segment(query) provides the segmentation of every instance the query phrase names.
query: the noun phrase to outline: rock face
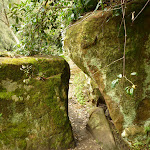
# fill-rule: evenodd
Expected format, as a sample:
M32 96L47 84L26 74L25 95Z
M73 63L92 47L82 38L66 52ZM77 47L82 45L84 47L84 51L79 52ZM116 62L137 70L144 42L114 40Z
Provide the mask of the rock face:
M110 128L106 118L104 112L102 108L96 108L92 110L90 116L87 126L87 128L95 138L98 143L100 144L103 150L118 150L118 148L116 147L114 139Z
M71 126L68 117L68 85L70 74L69 66L63 58L57 57L46 57L48 58L40 57L33 58L29 57L25 57L21 58L0 58L0 150L11 150L15 149L22 150L62 150L67 149L74 146L74 141Z
M109 109L110 114L114 123L120 134L122 134L127 141L132 141L133 143L137 141L141 141L146 142L147 139L146 132L144 132L145 128L150 127L150 83L150 69L149 67L150 61L150 3L147 6L134 22L131 21L131 15L135 10L135 17L143 7L147 0L139 0L130 3L127 5L126 14L127 39L126 50L126 63L125 70L126 76L129 80L122 78L116 77L123 72L123 64L122 57L123 59L124 41L124 28L123 26L120 28L122 18L122 14L118 15L119 11L113 13L110 11L106 12L98 11L94 13L85 19L83 17L83 21L80 20L73 25L67 30L66 37L64 41L64 48L70 52L70 56L74 62L98 84L99 89L103 96ZM125 90L126 86L127 87L132 90L132 84L129 82L131 81L137 86L134 90L133 96L129 95ZM113 89L111 86L113 81L118 78L118 83ZM126 130L133 130L137 132L126 134ZM131 73L136 72L138 76L132 76Z

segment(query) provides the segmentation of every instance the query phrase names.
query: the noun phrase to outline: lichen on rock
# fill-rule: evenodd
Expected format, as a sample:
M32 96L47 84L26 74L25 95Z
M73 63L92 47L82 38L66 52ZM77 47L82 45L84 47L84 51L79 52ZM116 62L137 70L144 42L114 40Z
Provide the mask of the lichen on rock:
M0 112L2 115L0 118L1 129L0 136L0 149L3 150L9 149L8 150L16 149L21 150L39 150L48 149L46 150L55 149L67 149L74 146L74 141L71 127L70 122L68 118L68 93L69 79L70 75L69 66L63 58L59 57L24 57L20 58L0 58L0 62L1 66L0 71Z

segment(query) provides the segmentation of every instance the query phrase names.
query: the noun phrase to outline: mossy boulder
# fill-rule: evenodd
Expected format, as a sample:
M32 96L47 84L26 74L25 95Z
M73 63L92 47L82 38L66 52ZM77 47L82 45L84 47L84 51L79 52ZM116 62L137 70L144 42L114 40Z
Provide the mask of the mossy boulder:
M133 144L139 141L145 144L149 136L146 135L145 128L150 128L150 68L149 66L150 62L150 5L149 3L142 12L136 19L133 23L131 19L132 17L132 12L135 12L135 16L138 14L148 0L138 0L128 3L126 10L126 16L125 16L127 31L126 52L125 50L126 57L126 61L125 72L126 78L120 78L123 71L123 64L124 42L124 25L121 26L122 18L121 11L117 10L112 12L110 11L102 12L104 11L98 11L89 16L84 17L73 25L67 30L66 35L64 42L64 48L70 52L70 56L74 62L98 84L100 92L101 92L105 100L109 110L111 116L114 123L120 134L129 142ZM112 89L112 82L118 78L118 84ZM126 133L126 130L130 130L134 129L135 133L128 132L129 134ZM130 94L128 94L125 88L131 89ZM133 71L137 73L137 75L134 75ZM133 94L132 92L133 88L135 88ZM134 83L135 87L130 83Z
M11 58L1 57L0 60L0 149L3 150L44 150L62 150L67 149L74 146L74 141L71 127L70 122L68 116L68 89L70 74L69 66L63 58L59 57L33 57Z

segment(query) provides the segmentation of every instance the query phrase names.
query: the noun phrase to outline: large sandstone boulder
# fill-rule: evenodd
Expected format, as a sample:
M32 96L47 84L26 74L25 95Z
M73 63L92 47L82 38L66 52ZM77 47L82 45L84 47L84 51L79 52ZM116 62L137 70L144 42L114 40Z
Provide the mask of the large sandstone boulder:
M13 58L2 58L1 56L0 61L0 149L4 150L62 150L67 149L74 146L74 141L71 126L68 117L68 85L70 74L69 66L63 58L57 57L46 57L48 58L41 57L31 58L33 57Z
M124 27L119 28L122 20L122 14L117 10L113 12L110 11L106 12L98 11L87 17L82 18L83 21L80 20L70 27L67 31L64 43L64 48L70 52L70 56L74 62L98 84L100 92L101 92L105 100L109 110L111 116L114 123L120 134L129 142L134 143L138 141L141 141L146 143L147 139L145 129L150 127L150 66L149 68L150 60L150 5L149 3L142 12L136 19L133 23L131 19L132 14L137 15L143 7L148 0L138 0L133 2L132 2L127 5L126 14L127 39L126 48L126 62L125 71L127 79L121 77L123 70L123 64L124 36ZM119 83L112 89L112 81L118 78ZM131 90L129 95L127 92L127 88ZM136 86L131 85L132 81ZM133 73L133 72L137 72L137 76ZM117 80L113 84L114 84Z

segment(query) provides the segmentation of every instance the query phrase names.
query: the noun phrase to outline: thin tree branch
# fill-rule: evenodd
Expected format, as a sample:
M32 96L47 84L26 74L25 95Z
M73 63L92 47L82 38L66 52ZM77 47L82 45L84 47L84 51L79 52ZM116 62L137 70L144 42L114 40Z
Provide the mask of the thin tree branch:
M0 19L4 24L5 22L5 26L6 24L8 28L11 32L11 33L17 44L19 44L19 41L17 37L14 33L12 29L10 28L10 24L8 18L5 7L4 2L4 0L2 0L2 3L4 12L4 16L6 20L6 23L4 20Z
M0 19L0 21L4 22L3 23L9 27L9 26L4 20Z
M48 3L48 0L46 0L45 5L46 8L46 4Z
M125 75L125 67L126 63L125 65L126 61L125 63L126 57L125 58L126 46L126 40L127 36L126 27L125 16L125 12L126 6L125 1L126 0L121 0L122 6L121 5L122 9L122 13L123 17L122 16L124 27L125 38L124 41L125 39L124 43L124 47L123 60L123 78ZM125 4L125 6L123 5L124 4Z
M150 1L150 0L148 0L144 6L141 10L132 21L135 21L137 18L142 12L148 4Z
M131 81L125 76L124 77L127 81L133 85L135 84Z
M124 57L120 58L112 62L103 68L111 66L113 64L123 59L123 58Z
M2 18L5 17L0 11L0 15Z
M4 12L7 23L7 26L10 27L10 25L7 15L4 3L4 0L2 0Z
M105 66L99 70L98 72L97 70L94 74L93 72L93 75L99 72L100 72L100 71L101 70L108 67L117 62L123 59L123 57L122 57L118 59Z

